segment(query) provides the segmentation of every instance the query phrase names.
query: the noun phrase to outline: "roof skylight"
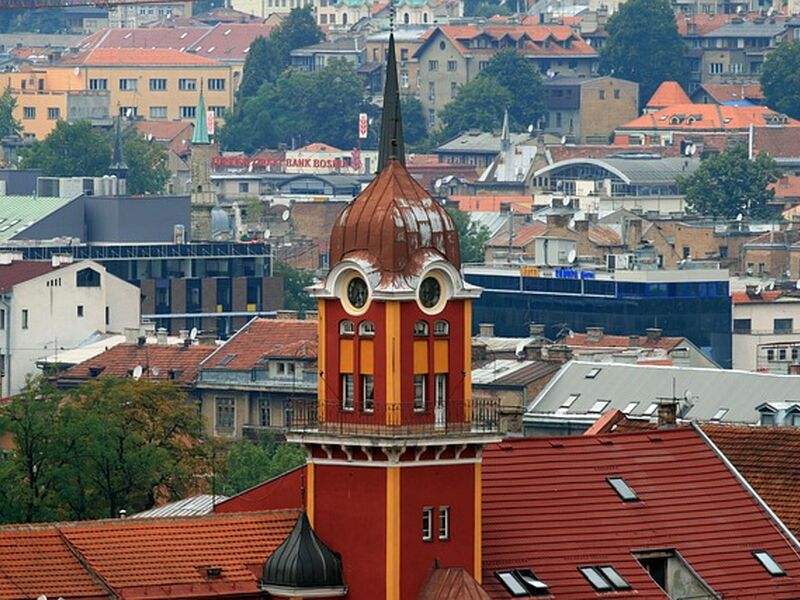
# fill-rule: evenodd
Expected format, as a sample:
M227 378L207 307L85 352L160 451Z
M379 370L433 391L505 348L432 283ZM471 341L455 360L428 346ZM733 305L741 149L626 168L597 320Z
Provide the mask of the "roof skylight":
M511 595L515 597L526 597L547 595L549 592L549 586L535 575L530 568L494 572L497 578Z
M632 413L639 404L639 402L631 402L621 411L625 414L629 414Z
M756 551L752 553L755 557L770 574L774 576L782 576L786 574L783 569L767 551Z
M596 591L603 592L629 590L632 586L611 566L601 566L579 567L579 570L589 582L594 587Z
M586 373L585 378L592 379L596 378L599 373L601 372L601 368L592 368Z
M236 358L236 354L229 354L220 360L217 366L225 366L231 362Z
M655 403L651 403L643 412L644 415L649 416L653 415L657 409L659 404Z
M631 502L639 500L638 496L635 491L631 488L623 478L619 477L612 477L607 479L608 482L621 498L626 502Z
M729 409L727 408L721 408L712 416L711 421L721 421L726 415L729 411Z
M571 407L574 402L580 397L580 394L570 394L568 398L561 404L561 408L567 408Z
M597 400L588 411L590 413L600 413L610 404L610 400Z

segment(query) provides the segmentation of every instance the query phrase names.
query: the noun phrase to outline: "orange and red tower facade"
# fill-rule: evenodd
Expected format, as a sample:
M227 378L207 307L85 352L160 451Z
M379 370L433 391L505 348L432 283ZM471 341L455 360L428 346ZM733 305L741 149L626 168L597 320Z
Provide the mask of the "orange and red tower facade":
M481 575L481 449L488 441L497 441L493 407L473 403L471 396L471 301L481 293L461 277L458 235L451 217L409 174L396 150L403 147L396 88L394 53L390 44L380 169L376 178L340 215L331 235L331 271L312 291L319 301L319 383L317 403L295 408L293 440L304 444L308 452L306 510L317 536L341 553L348 598L356 600L405 600L415 598L434 565L465 568L479 582Z

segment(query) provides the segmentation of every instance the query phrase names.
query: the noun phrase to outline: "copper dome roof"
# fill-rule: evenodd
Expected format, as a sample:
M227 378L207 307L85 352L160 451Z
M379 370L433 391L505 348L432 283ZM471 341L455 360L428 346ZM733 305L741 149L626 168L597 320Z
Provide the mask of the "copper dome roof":
M331 234L330 258L331 265L348 258L367 260L374 269L386 274L390 273L411 275L415 274L422 261L432 251L439 254L456 268L460 269L460 255L458 234L450 216L409 173L400 161L392 159L363 192L350 203L338 217Z

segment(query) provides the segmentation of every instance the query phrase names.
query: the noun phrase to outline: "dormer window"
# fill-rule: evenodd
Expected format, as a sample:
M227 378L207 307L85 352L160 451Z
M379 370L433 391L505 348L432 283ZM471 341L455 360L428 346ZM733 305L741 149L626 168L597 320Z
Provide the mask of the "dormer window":
M444 320L438 320L434 322L434 336L445 336L449 335L449 323Z
M355 332L355 326L353 321L347 320L341 320L339 326L340 335L352 336Z
M423 321L417 321L414 325L414 329L413 331L414 335L419 337L428 336L429 332L429 326L427 322Z
M375 335L375 324L371 321L364 321L359 324L359 328L358 330L359 336L370 337Z

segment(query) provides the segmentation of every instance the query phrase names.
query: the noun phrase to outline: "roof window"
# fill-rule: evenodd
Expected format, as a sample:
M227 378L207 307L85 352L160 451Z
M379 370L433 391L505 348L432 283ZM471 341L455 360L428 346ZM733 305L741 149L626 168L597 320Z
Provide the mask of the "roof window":
M620 498L626 502L631 502L638 501L639 499L636 493L627 483L622 477L612 477L607 479L608 482L620 497Z
M658 404L656 403L651 403L643 412L644 415L648 416L652 416L658 408Z
M601 368L592 368L586 373L585 378L589 379L593 379L597 377L597 375L601 372Z
M603 592L626 590L632 589L630 585L612 566L592 566L588 567L579 567L579 570L594 588L596 591Z
M531 569L517 569L516 570L500 571L494 573L497 578L511 595L515 597L521 597L540 596L549 594L549 586L537 577Z
M217 366L226 366L236 358L236 354L228 354L220 360Z
M754 551L753 554L756 558L768 572L771 576L783 576L786 574L782 567L781 567L767 551Z
M632 413L634 409L635 410L639 403L640 402L631 402L627 404L627 405L622 411L625 415Z
M715 421L717 422L722 421L729 411L729 409L727 408L721 408L712 416L711 421Z
M566 400L561 404L560 408L570 408L574 403L580 396L580 394L570 394Z
M591 407L588 411L590 413L601 413L610 404L610 400L597 400Z

